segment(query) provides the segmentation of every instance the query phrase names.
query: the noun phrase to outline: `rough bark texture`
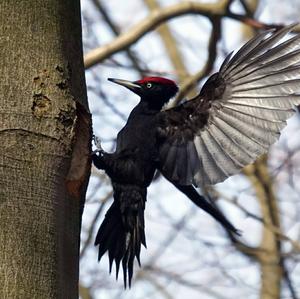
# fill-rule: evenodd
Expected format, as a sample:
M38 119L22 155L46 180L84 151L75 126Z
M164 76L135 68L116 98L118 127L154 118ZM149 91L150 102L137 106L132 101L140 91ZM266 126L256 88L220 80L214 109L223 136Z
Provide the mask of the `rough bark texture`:
M78 264L80 221L80 203L82 204L89 174L89 163L90 118L87 105L82 58L80 10L79 0L32 0L22 1L0 0L0 67L1 71L0 92L0 217L1 221L0 238L0 298L78 298Z

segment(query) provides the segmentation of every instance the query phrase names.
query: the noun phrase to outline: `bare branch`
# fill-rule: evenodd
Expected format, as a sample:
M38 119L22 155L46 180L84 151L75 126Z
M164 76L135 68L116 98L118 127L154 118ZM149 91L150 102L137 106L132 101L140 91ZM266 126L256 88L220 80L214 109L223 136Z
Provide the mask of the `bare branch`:
M280 239L274 231L269 229L268 224L280 231L280 224L279 211L276 197L273 191L273 183L267 168L267 157L265 154L253 164L244 168L244 172L248 177L252 184L256 192L257 198L261 208L262 216L266 225L263 228L263 234L260 246L263 250L257 256L257 260L260 264L261 272L261 289L260 291L262 299L280 298L281 286L281 282L283 274L283 270L280 263L281 257L281 244Z
M121 35L108 44L99 48L92 50L90 53L86 54L84 60L86 69L100 62L110 56L118 52L127 48L138 40L148 32L152 30L161 23L176 17L186 14L200 14L207 17L211 17L217 15L224 15L227 6L228 0L220 0L219 2L213 3L183 2L155 11L149 15L150 16L137 24L127 32Z
M100 0L92 0L94 4L101 14L103 18L112 31L116 36L120 35L121 31L119 30L118 26L116 26L111 18L107 12L105 8L102 4ZM142 75L146 72L140 67L140 63L138 59L133 51L129 49L127 49L126 52L128 56L131 61L134 68Z
M211 19L212 24L212 28L208 49L208 58L206 63L203 69L198 72L194 75L188 78L182 85L178 94L177 94L175 102L177 102L187 95L188 92L194 87L196 83L200 81L211 73L217 54L217 43L221 36L221 29L220 18L216 17Z
M157 30L165 46L166 51L170 60L172 63L177 74L179 83L182 83L189 75L188 71L184 62L176 40L173 35L168 25L164 23L157 28ZM156 0L144 0L151 12L161 9L160 5L159 4Z
M281 260L281 266L283 270L283 276L288 288L290 292L291 296L292 299L297 299L299 298L296 293L296 291L292 282L289 271L288 270L286 264L286 260L282 255Z
M79 284L79 293L81 298L84 299L93 299L92 294L91 296L90 288L86 287L82 286L84 285Z
M227 298L212 289L211 287L207 287L206 285L191 281L186 279L181 275L179 275L175 273L166 271L166 270L158 268L156 268L150 265L144 267L145 272L146 271L152 272L155 276L156 277L159 275L169 278L173 281L175 281L180 284L193 289L200 290L205 293L217 299L225 299Z
M158 10L153 11L149 16L149 17L138 23L127 32L122 34L108 44L93 50L84 56L84 60L85 68L87 69L118 52L126 49L146 34L162 23L174 18L187 14L196 14L208 17L208 18L221 17L228 17L237 20L255 28L259 29L278 28L282 28L282 26L273 24L269 25L246 16L233 13L228 9L228 5L232 2L229 0L221 0L216 3L200 3L191 1L183 2Z

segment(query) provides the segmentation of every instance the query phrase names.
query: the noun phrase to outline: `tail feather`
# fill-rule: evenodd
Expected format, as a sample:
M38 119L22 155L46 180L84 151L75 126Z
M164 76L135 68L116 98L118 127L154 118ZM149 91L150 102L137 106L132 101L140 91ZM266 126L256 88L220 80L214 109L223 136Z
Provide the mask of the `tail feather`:
M140 259L141 243L146 247L146 244L144 228L144 219L145 197L142 192L129 192L115 192L115 200L107 212L96 236L95 245L99 245L98 260L100 261L105 252L108 251L109 263L109 270L111 273L113 262L115 262L116 268L116 280L118 276L120 264L122 262L123 275L125 289L128 283L130 288L133 274L134 260L136 258L140 266Z

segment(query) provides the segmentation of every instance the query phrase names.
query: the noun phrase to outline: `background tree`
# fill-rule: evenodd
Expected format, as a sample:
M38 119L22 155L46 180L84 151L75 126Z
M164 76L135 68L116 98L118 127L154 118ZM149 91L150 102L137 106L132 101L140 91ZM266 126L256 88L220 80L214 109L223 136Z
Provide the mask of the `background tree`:
M80 207L83 203L90 170L89 145L91 137L90 118L86 96L82 57L81 26L79 1L70 0L64 1L54 0L20 1L2 0L0 4L0 67L1 71L0 92L0 210L1 227L0 232L0 298L78 298L78 269L79 239L81 218Z
M97 251L93 246L94 237L106 210L106 204L111 198L111 189L106 175L93 169L84 220L81 256L81 282L82 298L193 298L251 298L272 299L300 297L300 268L298 264L300 248L299 235L299 225L300 191L297 182L299 178L299 117L295 116L283 134L281 141L273 147L268 157L264 156L253 165L245 168L242 174L238 175L215 187L204 190L243 233L242 238L236 238L223 232L213 220L182 197L159 176L149 191L146 214L146 228L148 240L148 249L142 252L142 267L137 272L130 292L124 292L122 281L116 282L108 274L108 263L106 259L96 265ZM283 25L298 21L299 1L265 0L174 1L160 0L133 0L124 5L119 1L84 0L83 5L83 14L86 75L90 102L93 113L95 134L101 138L105 149L113 148L115 135L123 125L129 112L138 100L129 93L107 82L107 76L134 80L144 75L158 75L170 77L180 82L181 91L176 100L192 96L209 75L216 71L227 54L236 49L259 30Z

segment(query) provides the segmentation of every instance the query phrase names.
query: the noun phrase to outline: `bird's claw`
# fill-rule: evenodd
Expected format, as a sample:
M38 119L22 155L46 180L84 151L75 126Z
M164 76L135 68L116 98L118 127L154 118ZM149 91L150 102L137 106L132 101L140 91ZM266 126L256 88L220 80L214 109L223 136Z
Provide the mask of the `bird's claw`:
M97 155L99 152L100 156L104 151L101 149L97 149L93 151L92 151L91 155Z
M92 152L95 153L104 152L104 151L101 145L101 141L100 138L94 135L93 134L93 139L94 143L97 148L95 151Z

